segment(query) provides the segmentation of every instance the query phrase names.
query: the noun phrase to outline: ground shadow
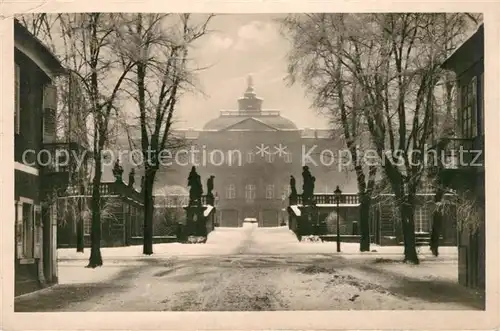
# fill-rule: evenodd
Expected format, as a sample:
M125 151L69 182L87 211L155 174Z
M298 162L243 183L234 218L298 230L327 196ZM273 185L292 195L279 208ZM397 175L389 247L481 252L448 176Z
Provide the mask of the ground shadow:
M31 296L25 296L15 299L14 308L14 312L38 312L63 311L71 305L85 302L93 297L100 296L104 296L111 292L116 293L120 291L124 291L127 287L118 285L98 283L85 283L83 284L75 284L57 285L45 292L41 293L36 293L36 299ZM79 310L71 309L71 311L77 311Z
M71 311L85 311L85 309L74 309L74 304L82 303L83 304L91 298L100 297L113 293L125 292L130 287L129 284L132 274L136 273L144 269L144 266L135 266L121 271L114 277L105 282L66 284L58 284L39 292L35 292L15 298L14 303L14 312L36 312L63 311L71 306Z
M426 280L422 280L414 279L403 276L399 273L384 269L378 268L368 264L356 266L362 270L371 273L382 275L395 281L395 285L386 288L395 295L406 297L412 297L431 302L445 303L446 302L459 303L474 309L485 310L485 300L484 295L473 290L465 287L457 283L450 281L432 279Z

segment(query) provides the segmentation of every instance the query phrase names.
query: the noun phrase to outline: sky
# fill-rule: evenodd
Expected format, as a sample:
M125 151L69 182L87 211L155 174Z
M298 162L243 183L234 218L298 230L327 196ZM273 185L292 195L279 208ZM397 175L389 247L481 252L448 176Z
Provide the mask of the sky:
M306 98L304 90L299 84L289 87L284 80L287 73L287 62L286 57L289 47L289 43L279 32L279 26L275 21L276 15L262 14L246 14L238 15L217 15L210 23L211 32L197 43L191 54L200 67L210 67L198 73L199 87L204 93L192 93L184 95L179 105L177 117L177 127L201 129L205 123L219 115L219 111L237 109L237 99L242 96L246 88L248 75L252 74L255 90L258 96L264 99L262 108L281 110L281 115L295 122L299 128L326 128L328 122L326 118L317 114L310 106L312 102Z

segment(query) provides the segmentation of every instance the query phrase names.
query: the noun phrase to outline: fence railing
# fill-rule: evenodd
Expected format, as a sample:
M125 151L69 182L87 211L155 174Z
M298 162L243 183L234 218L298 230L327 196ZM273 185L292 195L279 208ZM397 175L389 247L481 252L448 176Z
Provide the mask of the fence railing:
M314 200L316 204L337 204L337 198L335 194L314 194ZM343 193L339 198L338 203L342 205L355 205L359 204L359 198L357 194L347 193ZM301 194L298 194L296 202L298 204L303 204L303 198Z
M220 116L240 116L253 115L257 114L260 116L276 116L280 115L280 111L278 110L233 110L235 111L227 110L224 110L220 111Z
M125 183L117 181L118 182L104 182L99 185L99 189L101 196L118 195L130 198L135 201L143 203L143 195L134 188L125 184ZM91 196L93 191L92 185L88 185L82 192L80 188L76 185L72 185L68 187L67 192L68 195L82 195L80 194Z
M189 202L189 195L167 195L155 197L155 205L162 207L180 207L178 206L184 207L188 206ZM207 197L207 195L201 195L201 204L205 206L206 205L214 205L217 200L214 196L214 201L210 201L210 198Z

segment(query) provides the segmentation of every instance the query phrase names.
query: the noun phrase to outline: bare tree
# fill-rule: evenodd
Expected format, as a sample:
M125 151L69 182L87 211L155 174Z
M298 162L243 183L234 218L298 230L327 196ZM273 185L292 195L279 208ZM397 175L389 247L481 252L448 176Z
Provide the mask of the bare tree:
M377 167L365 164L357 151L360 145L366 144L366 126L359 108L361 104L361 94L356 80L345 71L339 58L342 57L343 39L335 34L330 34L326 32L335 28L335 21L340 21L343 16L339 15L319 14L321 15L290 16L282 21L285 35L292 41L291 50L288 56L289 63L288 70L292 83L296 83L297 77L306 86L308 94L312 97L314 106L320 110L325 110L331 121L334 128L342 135L351 156L352 165L351 169L355 170L360 201L360 251L370 251L369 215L372 193L375 183Z
M39 26L47 27L47 23L38 22L57 22L45 30L46 34L59 47L53 47L56 52L59 48L62 54L57 54L62 61L64 66L72 73L71 77L76 78L76 85L80 87L80 107L86 104L85 111L80 111L80 119L84 121L85 132L90 141L87 147L90 151L94 176L92 180L92 209L91 254L88 266L92 268L102 265L102 257L100 251L101 229L100 223L102 206L101 202L100 185L102 173L102 152L109 142L111 127L119 109L117 104L124 79L137 62L130 59L126 59L118 55L124 44L119 29L122 24L120 15L115 14L95 13L73 14L56 14L49 19L47 14L34 20L33 27L41 31ZM56 33L59 38L55 39Z
M148 255L153 254L153 190L156 174L159 168L163 151L167 148L171 150L176 148L183 143L172 135L172 125L177 104L182 93L194 88L193 75L196 69L190 66L189 49L195 41L207 34L207 27L213 15L209 15L198 23L188 14L133 14L124 16L128 23L122 32L127 38L129 47L121 55L124 61L133 61L137 63L133 77L128 80L130 88L130 94L136 102L139 114L138 120L139 124L141 147L144 163L144 184L143 188L144 200L144 240L143 253Z
M299 26L298 31L307 35L297 47L301 47L303 54L314 53L321 64L316 70L315 82L322 82L329 95L328 100L340 110L342 121L342 110L346 100L339 87L349 86L354 90L358 107L352 107L351 112L359 113L349 118L361 118L369 133L373 148L380 160L380 164L398 203L403 234L405 262L419 263L416 250L413 214L417 191L426 172L425 156L429 142L433 139L436 104L435 86L444 74L440 65L449 52L450 40L464 40L468 26L464 14L448 14L445 22L443 15L433 14L407 13L403 14L311 14L301 20L312 21L307 25L313 30L309 32ZM326 68L337 76L324 74ZM330 80L331 84L325 84L325 76Z

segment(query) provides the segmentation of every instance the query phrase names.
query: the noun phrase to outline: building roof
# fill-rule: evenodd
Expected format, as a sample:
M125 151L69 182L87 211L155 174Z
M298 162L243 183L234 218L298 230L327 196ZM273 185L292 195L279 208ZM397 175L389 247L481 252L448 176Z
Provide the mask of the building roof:
M58 58L36 37L30 32L16 19L14 19L14 36L15 46L22 46L29 49L36 53L38 59L32 59L33 61L40 60L44 66L53 73L58 74L64 73L65 70Z
M250 113L242 113L234 112L234 115L225 115L221 114L219 117L207 122L203 128L203 130L218 131L223 130L251 118L268 126L277 130L298 130L297 126L290 120L286 118L281 116L279 113L271 115L267 115L264 110L260 112Z
M450 70L455 70L460 62L464 67L463 62L466 62L471 64L475 63L479 59L484 57L484 23L482 23L473 34L458 47L452 53L441 65L442 68ZM465 65L466 68L469 65Z

